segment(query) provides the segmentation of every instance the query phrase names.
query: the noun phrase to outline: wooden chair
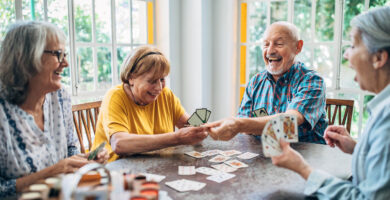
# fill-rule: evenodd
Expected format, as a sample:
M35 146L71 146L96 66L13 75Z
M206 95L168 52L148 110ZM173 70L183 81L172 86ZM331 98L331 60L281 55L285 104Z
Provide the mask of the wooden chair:
M101 105L101 101L95 101L97 102L92 102L75 105L72 106L73 120L75 128L76 131L79 139L82 154L83 153L87 152L86 151L83 140L84 139L83 135L85 134L89 144L88 151L89 151L92 146L91 131L91 127L94 135L95 134L97 122L99 111L99 109Z
M336 118L337 115L337 124L340 125L345 125L349 133L350 131L353 111L354 101L352 100L332 99L326 99L326 106L327 116L329 121L329 125L331 125L335 124Z

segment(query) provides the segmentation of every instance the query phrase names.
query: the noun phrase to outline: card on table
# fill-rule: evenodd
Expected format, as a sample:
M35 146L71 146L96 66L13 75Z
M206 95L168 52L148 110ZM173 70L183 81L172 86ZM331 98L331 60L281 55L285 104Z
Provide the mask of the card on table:
M209 162L214 162L218 163L226 161L231 158L229 157L227 157L222 155L218 155L209 160Z
M237 157L237 158L244 159L251 159L260 155L255 153L249 152L247 152L242 154L238 156Z
M215 149L213 150L209 150L202 152L202 155L207 156L211 156L219 154L221 154L219 153L223 151Z
M237 168L241 168L248 167L248 165L240 161L236 160L229 160L223 163L230 165L232 167Z
M222 163L222 164L211 165L211 167L212 167L220 171L227 173L233 172L237 170L237 168L234 168L228 165Z
M235 175L235 174L224 173L220 173L220 174L213 175L206 178L206 179L217 182L218 183L220 183L230 179L236 176Z
M215 175L220 173L224 173L222 172L212 168L206 167L198 167L200 168L196 168L196 172L201 173L207 175Z
M195 167L196 166L178 166L178 174L181 175L192 175L196 174Z
M97 157L98 153L102 150L103 150L104 146L105 146L106 142L104 142L100 144L96 149L91 152L90 153L87 159L90 160L95 160Z
M221 151L220 154L224 156L229 157L234 155L241 154L241 152L236 150L228 150L226 151Z
M206 183L205 183L194 181L189 180L185 179L181 179L179 180L167 182L165 184L170 187L180 192L184 192L194 190L192 191L197 191L201 189L205 186L206 186Z
M160 182L164 179L166 178L166 176L154 174L148 173L140 173L145 176L147 181L151 181Z
M190 152L186 152L185 154L190 156L193 157L198 158L202 158L206 156L201 153L196 151L192 151Z

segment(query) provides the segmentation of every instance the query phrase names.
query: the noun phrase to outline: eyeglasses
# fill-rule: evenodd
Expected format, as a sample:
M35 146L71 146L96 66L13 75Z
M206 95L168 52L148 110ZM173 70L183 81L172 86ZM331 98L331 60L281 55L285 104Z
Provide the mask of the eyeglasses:
M63 60L67 55L67 53L60 50L44 50L44 53L49 53L53 55L56 55L58 59L58 62L61 63L63 62Z

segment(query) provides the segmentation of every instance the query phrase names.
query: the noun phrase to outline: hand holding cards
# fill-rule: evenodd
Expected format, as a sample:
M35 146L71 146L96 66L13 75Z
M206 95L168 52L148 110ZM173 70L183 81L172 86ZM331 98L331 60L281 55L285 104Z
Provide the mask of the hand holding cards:
M194 126L199 126L205 123L209 120L211 113L211 111L205 108L200 108L202 109L196 109L196 110L190 117L187 122L188 122L189 125Z
M100 144L96 149L91 152L90 153L88 157L88 160L95 160L97 157L98 153L102 150L103 150L104 146L105 146L106 142L104 142Z
M277 156L281 154L282 150L279 143L280 138L288 142L298 142L298 134L297 117L294 115L283 114L278 116L267 122L265 126L261 137L264 155L267 157Z

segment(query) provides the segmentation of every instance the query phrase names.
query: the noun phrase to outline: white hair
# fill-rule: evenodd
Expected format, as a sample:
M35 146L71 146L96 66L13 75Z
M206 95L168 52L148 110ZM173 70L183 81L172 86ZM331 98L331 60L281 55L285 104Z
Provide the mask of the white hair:
M389 51L390 45L390 9L389 5L384 7L376 8L369 11L361 14L353 18L350 24L355 27L360 31L363 43L364 43L370 53L374 53L380 50L384 49Z
M62 30L51 24L46 22L32 21L26 22L17 22L10 27L2 43L0 53L0 72L1 92L3 97L12 103L16 104L20 104L24 102L27 96L28 91L27 91L30 79L41 71L42 67L41 59L45 49L49 43L55 42L65 44L66 40L66 37Z

